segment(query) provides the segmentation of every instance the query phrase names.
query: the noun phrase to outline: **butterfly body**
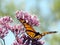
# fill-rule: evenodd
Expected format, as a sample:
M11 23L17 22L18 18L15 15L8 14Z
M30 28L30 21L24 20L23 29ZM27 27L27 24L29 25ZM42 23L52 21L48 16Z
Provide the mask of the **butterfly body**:
M47 34L57 33L55 32L57 31L49 32L45 32L40 34L40 33L35 31L33 27L27 23L26 22L25 20L21 19L20 20L20 21L24 26L26 30L25 30L28 36L32 39L40 39Z

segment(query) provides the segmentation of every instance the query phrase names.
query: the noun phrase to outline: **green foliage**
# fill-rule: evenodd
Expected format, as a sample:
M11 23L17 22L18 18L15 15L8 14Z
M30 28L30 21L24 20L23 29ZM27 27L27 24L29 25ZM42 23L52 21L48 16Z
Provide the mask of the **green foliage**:
M56 12L60 12L60 0L54 0L53 11Z
M59 37L60 34L56 35L54 35L51 39L51 43L49 44L54 45L60 45L60 35Z
M52 11L54 14L55 20L57 20L55 21L60 20L60 0L54 0L54 2L53 6Z

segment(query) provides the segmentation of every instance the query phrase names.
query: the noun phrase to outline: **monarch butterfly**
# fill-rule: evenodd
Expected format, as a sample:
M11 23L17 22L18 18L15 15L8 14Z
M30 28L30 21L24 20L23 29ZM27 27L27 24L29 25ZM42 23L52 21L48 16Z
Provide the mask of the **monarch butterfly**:
M33 27L27 23L26 22L25 20L21 19L20 20L20 21L24 26L26 30L27 35L32 39L40 39L47 34L57 33L55 32L57 31L45 32L40 34L40 33L35 31Z

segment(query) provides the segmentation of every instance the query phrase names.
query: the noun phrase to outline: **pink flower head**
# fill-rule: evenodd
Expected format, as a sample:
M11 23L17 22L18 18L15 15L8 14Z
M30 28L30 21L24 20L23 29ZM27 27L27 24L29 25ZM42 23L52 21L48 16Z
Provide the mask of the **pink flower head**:
M22 37L16 36L16 40L14 41L13 45L24 45L23 40L24 35L20 36Z
M11 45L23 45L25 44L21 44L16 41L13 41L15 42Z
M4 38L8 33L8 29L10 28L9 23L13 22L12 21L12 19L10 17L6 16L1 18L0 19L0 38Z
M10 16L6 16L2 18L0 18L0 24L2 25L7 23L11 23L13 21L12 18L8 17Z
M36 16L34 16L26 12L22 11L17 11L16 14L16 16L18 20L23 19L32 26L38 26L39 24L39 22Z
M0 27L0 38L4 38L8 33L8 30L6 28Z
M23 35L19 38L20 37L16 37L16 41L12 44L15 45L43 45L43 43L40 43L42 42L35 39L31 39L28 35L27 37L25 34Z
M19 18L24 19L24 12L22 11L16 11L16 15L17 19L21 19Z
M16 39L19 44L22 44L23 43L22 39L17 36L16 35Z
M11 31L15 34L15 36L22 32L23 34L24 30L23 32L24 28L22 25L13 25L15 26L11 27Z

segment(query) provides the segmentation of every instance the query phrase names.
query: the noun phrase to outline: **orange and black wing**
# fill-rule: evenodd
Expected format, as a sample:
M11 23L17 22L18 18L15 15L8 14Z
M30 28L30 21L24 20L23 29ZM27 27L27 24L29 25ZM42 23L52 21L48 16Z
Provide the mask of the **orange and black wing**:
M44 36L48 34L58 33L56 32L58 31L51 31L49 32L44 32L40 34L43 36Z
M20 21L24 26L26 30L26 33L30 36L28 37L34 38L35 36L36 31L31 27L33 26L31 26L27 23L26 22L26 21L21 19Z
M31 26L27 23L26 22L26 21L21 19L20 21L24 26L26 30L26 32L30 38L35 39L39 39L48 34L56 33L56 31L47 32L41 33L41 34L35 31L32 26Z
M36 39L40 39L44 36L48 34L58 33L56 32L58 31L52 31L48 32L44 32L40 34L40 32L38 35L36 31L37 36L33 37Z

